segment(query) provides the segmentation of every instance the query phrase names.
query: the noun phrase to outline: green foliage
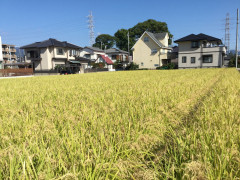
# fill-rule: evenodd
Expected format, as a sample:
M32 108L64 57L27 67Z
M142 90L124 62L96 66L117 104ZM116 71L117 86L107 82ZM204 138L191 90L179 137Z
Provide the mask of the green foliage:
M119 30L114 34L116 42L116 46L120 49L126 51L128 51L128 38L127 33L128 35L128 30L124 29L121 29ZM134 43L131 38L130 43L131 41L130 46L130 47L133 46Z
M101 62L99 63L91 63L92 68L96 68L97 70L97 68L101 69L105 67L105 63Z
M231 67L236 67L236 58L235 54L230 53L229 56L230 56L230 60L228 66ZM238 68L240 65L240 56L238 56Z
M149 19L141 23L139 23L133 27L129 29L131 37L136 38L140 38L142 34L146 31L152 32L153 33L157 33L168 32L170 37L170 41L169 44L171 44L171 38L173 37L170 33L167 26L166 22L163 22L157 21L153 19Z
M155 68L159 70L170 69L177 69L177 66L173 63L169 63L163 66Z
M105 45L107 49L108 49L112 48L115 44L115 37L112 36L108 34L102 34L98 36L97 36L95 40L95 44L93 44L93 47L97 47L101 49L101 45L103 50L104 48L105 50Z
M54 69L54 70L63 71L67 70L68 69L64 66L58 65L56 65Z
M114 64L113 65L114 69L123 69L123 65L121 61L120 60L116 60Z
M124 69L127 70L135 70L139 69L139 65L136 64L132 62Z
M133 27L127 30L128 29L121 29L117 31L114 35L116 39L116 46L120 49L127 51L128 49L128 39L127 34L129 30L130 40L130 49L134 45L136 41L146 30L150 32L155 33L168 32L170 37L169 44L173 43L172 42L171 38L173 37L171 33L169 31L166 23L164 22L157 21L152 19L149 19L149 20L139 23Z

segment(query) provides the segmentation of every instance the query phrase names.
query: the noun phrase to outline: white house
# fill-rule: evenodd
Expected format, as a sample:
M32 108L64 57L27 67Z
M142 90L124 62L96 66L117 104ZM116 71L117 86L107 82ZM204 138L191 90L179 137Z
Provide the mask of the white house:
M25 58L26 62L30 62L33 63L33 68L36 70L49 70L53 69L58 65L65 65L76 64L76 63L80 65L81 63L75 61L75 58L80 56L80 51L82 48L80 47L67 42L68 41L59 41L55 39L50 38L50 39L44 41L38 42L28 45L21 47L21 49L24 49L25 53Z
M82 57L87 58L94 62L98 59L100 55L105 55L105 54L104 50L102 50L96 47L91 47L87 46L85 47L81 50L80 55Z
M226 54L226 47L223 45L221 40L217 38L205 34L201 34L194 35L196 34L191 34L175 41L174 42L178 44L179 49L178 56L178 67L179 69L188 68L199 68L222 67L224 63L224 57Z

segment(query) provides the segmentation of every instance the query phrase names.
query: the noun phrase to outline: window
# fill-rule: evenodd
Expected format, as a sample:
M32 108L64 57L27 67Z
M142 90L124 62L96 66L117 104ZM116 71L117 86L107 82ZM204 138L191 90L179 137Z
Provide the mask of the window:
M69 56L72 56L72 50L69 50Z
M144 66L144 64L145 63L141 62L141 66Z
M213 61L213 56L211 55L203 55L203 63L212 63Z
M192 44L192 48L198 48L199 46L199 42L197 41L192 41L191 46Z
M76 56L76 50L72 50L73 57L74 56Z
M195 63L195 59L197 59L195 57L191 57L191 63Z
M63 55L63 49L61 48L57 48L57 55Z
M112 60L116 60L117 59L117 55L112 55Z
M91 55L90 57L90 54L85 54L84 57L90 59Z
M186 63L187 59L186 55L185 57L184 55L182 58L182 63Z
M148 37L144 37L144 42L149 42L149 38Z
M157 53L157 49L152 49L151 52L153 54Z
M159 67L159 64L154 64L155 67Z
M36 51L27 51L27 58L39 58L39 53Z

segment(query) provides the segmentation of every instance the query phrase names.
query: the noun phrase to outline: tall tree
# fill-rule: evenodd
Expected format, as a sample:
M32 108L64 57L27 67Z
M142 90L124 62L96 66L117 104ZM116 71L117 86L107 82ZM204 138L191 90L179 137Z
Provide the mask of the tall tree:
M95 44L93 44L93 47L97 47L100 48L105 49L105 45L107 49L112 48L115 44L115 37L112 36L108 34L102 34L98 36L97 36L95 40Z
M134 45L137 40L146 30L150 32L155 33L168 32L170 38L169 43L170 45L172 41L171 38L173 37L170 33L168 29L167 24L164 22L157 21L152 19L150 19L143 22L137 24L133 27L127 30L128 29L121 29L116 32L114 36L115 36L116 40L116 46L121 49L123 50L127 50L128 48L128 39L127 34L129 30L130 38L130 48Z
M121 29L119 30L114 34L116 42L116 45L119 49L127 51L128 49L128 38L127 33L128 35L128 30L126 29Z

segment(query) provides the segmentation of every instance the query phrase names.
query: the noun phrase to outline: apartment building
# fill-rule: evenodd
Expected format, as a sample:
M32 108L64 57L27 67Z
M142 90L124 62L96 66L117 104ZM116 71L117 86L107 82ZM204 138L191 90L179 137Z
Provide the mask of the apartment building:
M16 54L16 50L15 45L6 44L2 44L2 51L3 59L4 63L9 63L13 61L16 61L17 57Z

